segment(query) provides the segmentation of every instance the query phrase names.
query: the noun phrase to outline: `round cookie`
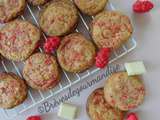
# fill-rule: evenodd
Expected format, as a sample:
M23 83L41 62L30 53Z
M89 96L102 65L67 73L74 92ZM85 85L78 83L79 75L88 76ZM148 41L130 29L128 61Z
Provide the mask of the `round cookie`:
M19 77L16 75L12 73L0 73L0 106L1 108L5 108L7 109L12 108L20 104L26 99L27 95L27 87L23 80Z
M20 20L15 20L13 21L8 23L3 27L0 30L0 53L5 57L8 59L15 61L22 61L29 57L32 53L37 47L37 45L40 39L40 33L39 29L30 23L26 21Z
M25 7L25 0L0 0L0 23L5 23L11 20L16 17L23 12L23 11Z
M124 112L123 112L116 108L111 107L105 100L104 97L104 93L103 88L99 88L99 89L94 90L88 98L87 103L87 110L86 110L91 120L123 120L124 118Z
M39 19L40 26L45 33L49 36L62 36L67 34L71 32L76 27L78 20L78 12L76 8L73 3L67 0L58 0L51 2L47 4L43 10L41 11Z
M120 47L124 42L128 41L132 34L133 29L129 18L121 13L116 11L103 11L95 17L91 24L91 34L93 39L95 43L98 47L99 48L107 48L116 49Z
M62 68L69 72L73 72L76 73L81 72L90 67L94 64L96 52L95 53L95 48L93 44L89 41L82 35L79 33L73 33L63 38L59 47L57 51L57 54L58 60Z
M107 81L104 88L105 98L106 100L111 106L119 108L120 110L127 111L129 110L137 107L143 102L145 94L145 90L143 82L137 77L139 76L127 76L129 75L125 72L117 72L119 73L115 73L110 76Z
M23 76L29 86L35 89L42 90L48 90L55 87L60 81L60 74L56 60L53 56L47 54L41 53L37 53L33 55L29 57L29 58L25 63L25 65L23 71Z
M106 4L108 1L109 0L74 0L75 3L80 10L84 13L88 15L95 15L101 11L105 8Z
M28 0L29 3L35 6L41 5L45 4L48 0Z

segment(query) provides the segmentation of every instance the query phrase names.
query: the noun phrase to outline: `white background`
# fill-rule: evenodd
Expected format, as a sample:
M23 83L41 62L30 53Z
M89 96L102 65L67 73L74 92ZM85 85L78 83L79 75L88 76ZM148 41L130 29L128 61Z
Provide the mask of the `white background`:
M121 11L128 15L132 20L132 22L134 26L134 32L133 36L137 41L138 45L136 49L116 62L124 64L122 63L129 61L139 60L143 60L145 62L147 69L148 73L143 76L145 83L147 92L146 97L144 104L139 107L139 108L135 110L138 113L140 120L160 120L160 81L159 77L160 73L160 0L152 0L155 4L155 6L153 10L149 13L145 14L136 14L132 12L132 5L134 1L135 0L109 0L115 5L116 9ZM89 120L89 119L86 114L85 107L85 105L86 99L90 92L104 83L104 81L102 81L102 82L94 86L93 88L89 89L82 93L80 97L75 97L71 99L71 102L80 106L81 110L78 120ZM36 108L35 108L11 120L25 120L25 118L29 115L36 114ZM43 119L46 120L61 120L57 118L56 117L56 112L54 112L49 114L43 115ZM0 120L5 120L1 115L0 113Z

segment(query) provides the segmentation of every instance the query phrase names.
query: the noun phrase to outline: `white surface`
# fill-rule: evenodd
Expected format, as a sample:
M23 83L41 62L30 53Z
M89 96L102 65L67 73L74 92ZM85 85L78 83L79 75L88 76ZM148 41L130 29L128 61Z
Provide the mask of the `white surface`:
M159 105L160 97L159 93L160 89L160 86L159 88L160 82L159 78L160 68L160 54L158 53L160 50L159 43L160 45L160 39L159 35L160 29L160 0L153 0L156 6L155 7L150 13L140 15L132 13L131 6L134 1L135 0L111 0L111 2L115 4L116 9L120 10L130 16L134 25L135 32L134 33L134 37L136 38L138 45L137 49L130 53L125 57L122 59L117 61L118 63L122 63L130 61L139 60L144 60L145 63L147 67L148 72L144 75L144 79L146 87L147 92L146 97L144 104L139 107L136 111L138 112L140 119L141 120L159 120L160 104ZM75 97L71 99L72 103L74 103L80 106L81 106L81 111L78 120L89 120L87 116L85 111L85 107L86 99L90 92L96 88L103 85L104 81L101 81L101 82L97 84L93 87L82 92L81 96L79 97ZM11 120L25 120L26 116L33 114L37 112L35 107L35 110L33 109L24 114L13 119ZM56 118L56 113L52 113L54 114L44 115L44 120L59 120ZM4 118L0 118L0 120L5 120Z

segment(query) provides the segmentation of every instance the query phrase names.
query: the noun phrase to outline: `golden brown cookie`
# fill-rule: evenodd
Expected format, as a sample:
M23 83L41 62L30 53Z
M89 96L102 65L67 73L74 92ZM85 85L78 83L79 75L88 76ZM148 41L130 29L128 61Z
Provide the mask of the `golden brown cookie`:
M69 35L64 37L62 40L60 45L57 51L57 54L58 60L62 68L69 72L73 72L76 73L81 72L85 70L93 65L95 60L95 56L96 54L94 45L83 36L82 34L78 33L73 33Z
M25 0L0 0L0 23L4 23L8 22L19 15L20 14L22 13L25 7Z
M84 13L88 15L95 15L100 12L105 8L106 4L108 1L109 0L74 0L75 3L78 8Z
M87 103L87 110L86 110L91 120L123 120L124 118L124 112L123 112L116 108L111 107L105 100L104 97L104 92L103 88L99 88L99 89L94 90L88 98Z
M39 19L40 26L45 33L49 36L61 36L65 35L69 33L74 29L77 24L78 20L78 12L76 8L73 3L67 0L55 0L57 1L53 1L47 4L43 10L41 11Z
M27 95L27 87L23 80L19 77L16 75L12 73L0 73L0 107L3 108L8 108L6 109L12 108L20 104L26 99Z
M144 85L141 79L138 78L138 76L128 76L126 72L117 72L119 73L115 73L110 76L107 81L104 88L105 98L106 100L111 106L119 108L120 110L127 111L129 110L137 107L144 101L145 91Z
M115 11L103 11L95 17L91 24L91 34L93 39L95 43L98 47L99 48L107 48L116 49L120 47L124 42L128 41L132 34L133 29L129 18L125 15L119 12Z
M48 90L55 87L60 81L60 74L59 70L58 65L55 58L52 56L47 54L41 53L36 53L29 57L30 58L26 60L25 65L23 71L23 76L29 86L35 89L42 90Z
M20 20L16 19L18 20L15 20L6 24L1 30L0 28L0 53L6 58L10 60L17 61L22 61L28 58L37 47L38 43L40 39L40 33L39 29L30 23L26 21Z

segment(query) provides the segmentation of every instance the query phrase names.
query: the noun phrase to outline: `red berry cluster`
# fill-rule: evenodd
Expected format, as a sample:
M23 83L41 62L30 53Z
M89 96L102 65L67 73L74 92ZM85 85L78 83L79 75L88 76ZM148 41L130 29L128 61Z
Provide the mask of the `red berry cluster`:
M129 115L128 113L127 120L138 120L138 118L136 114L134 113L130 113Z
M142 13L150 11L154 6L154 5L151 1L147 0L137 0L133 5L133 11L137 13Z
M107 65L109 61L110 53L110 51L111 53L110 48L102 48L98 53L96 57L96 66L99 68L103 68Z
M58 37L51 37L47 38L47 40L44 45L44 49L46 53L50 53L54 50L57 49L60 44L60 38Z
M40 116L31 116L26 119L28 120L41 120Z

